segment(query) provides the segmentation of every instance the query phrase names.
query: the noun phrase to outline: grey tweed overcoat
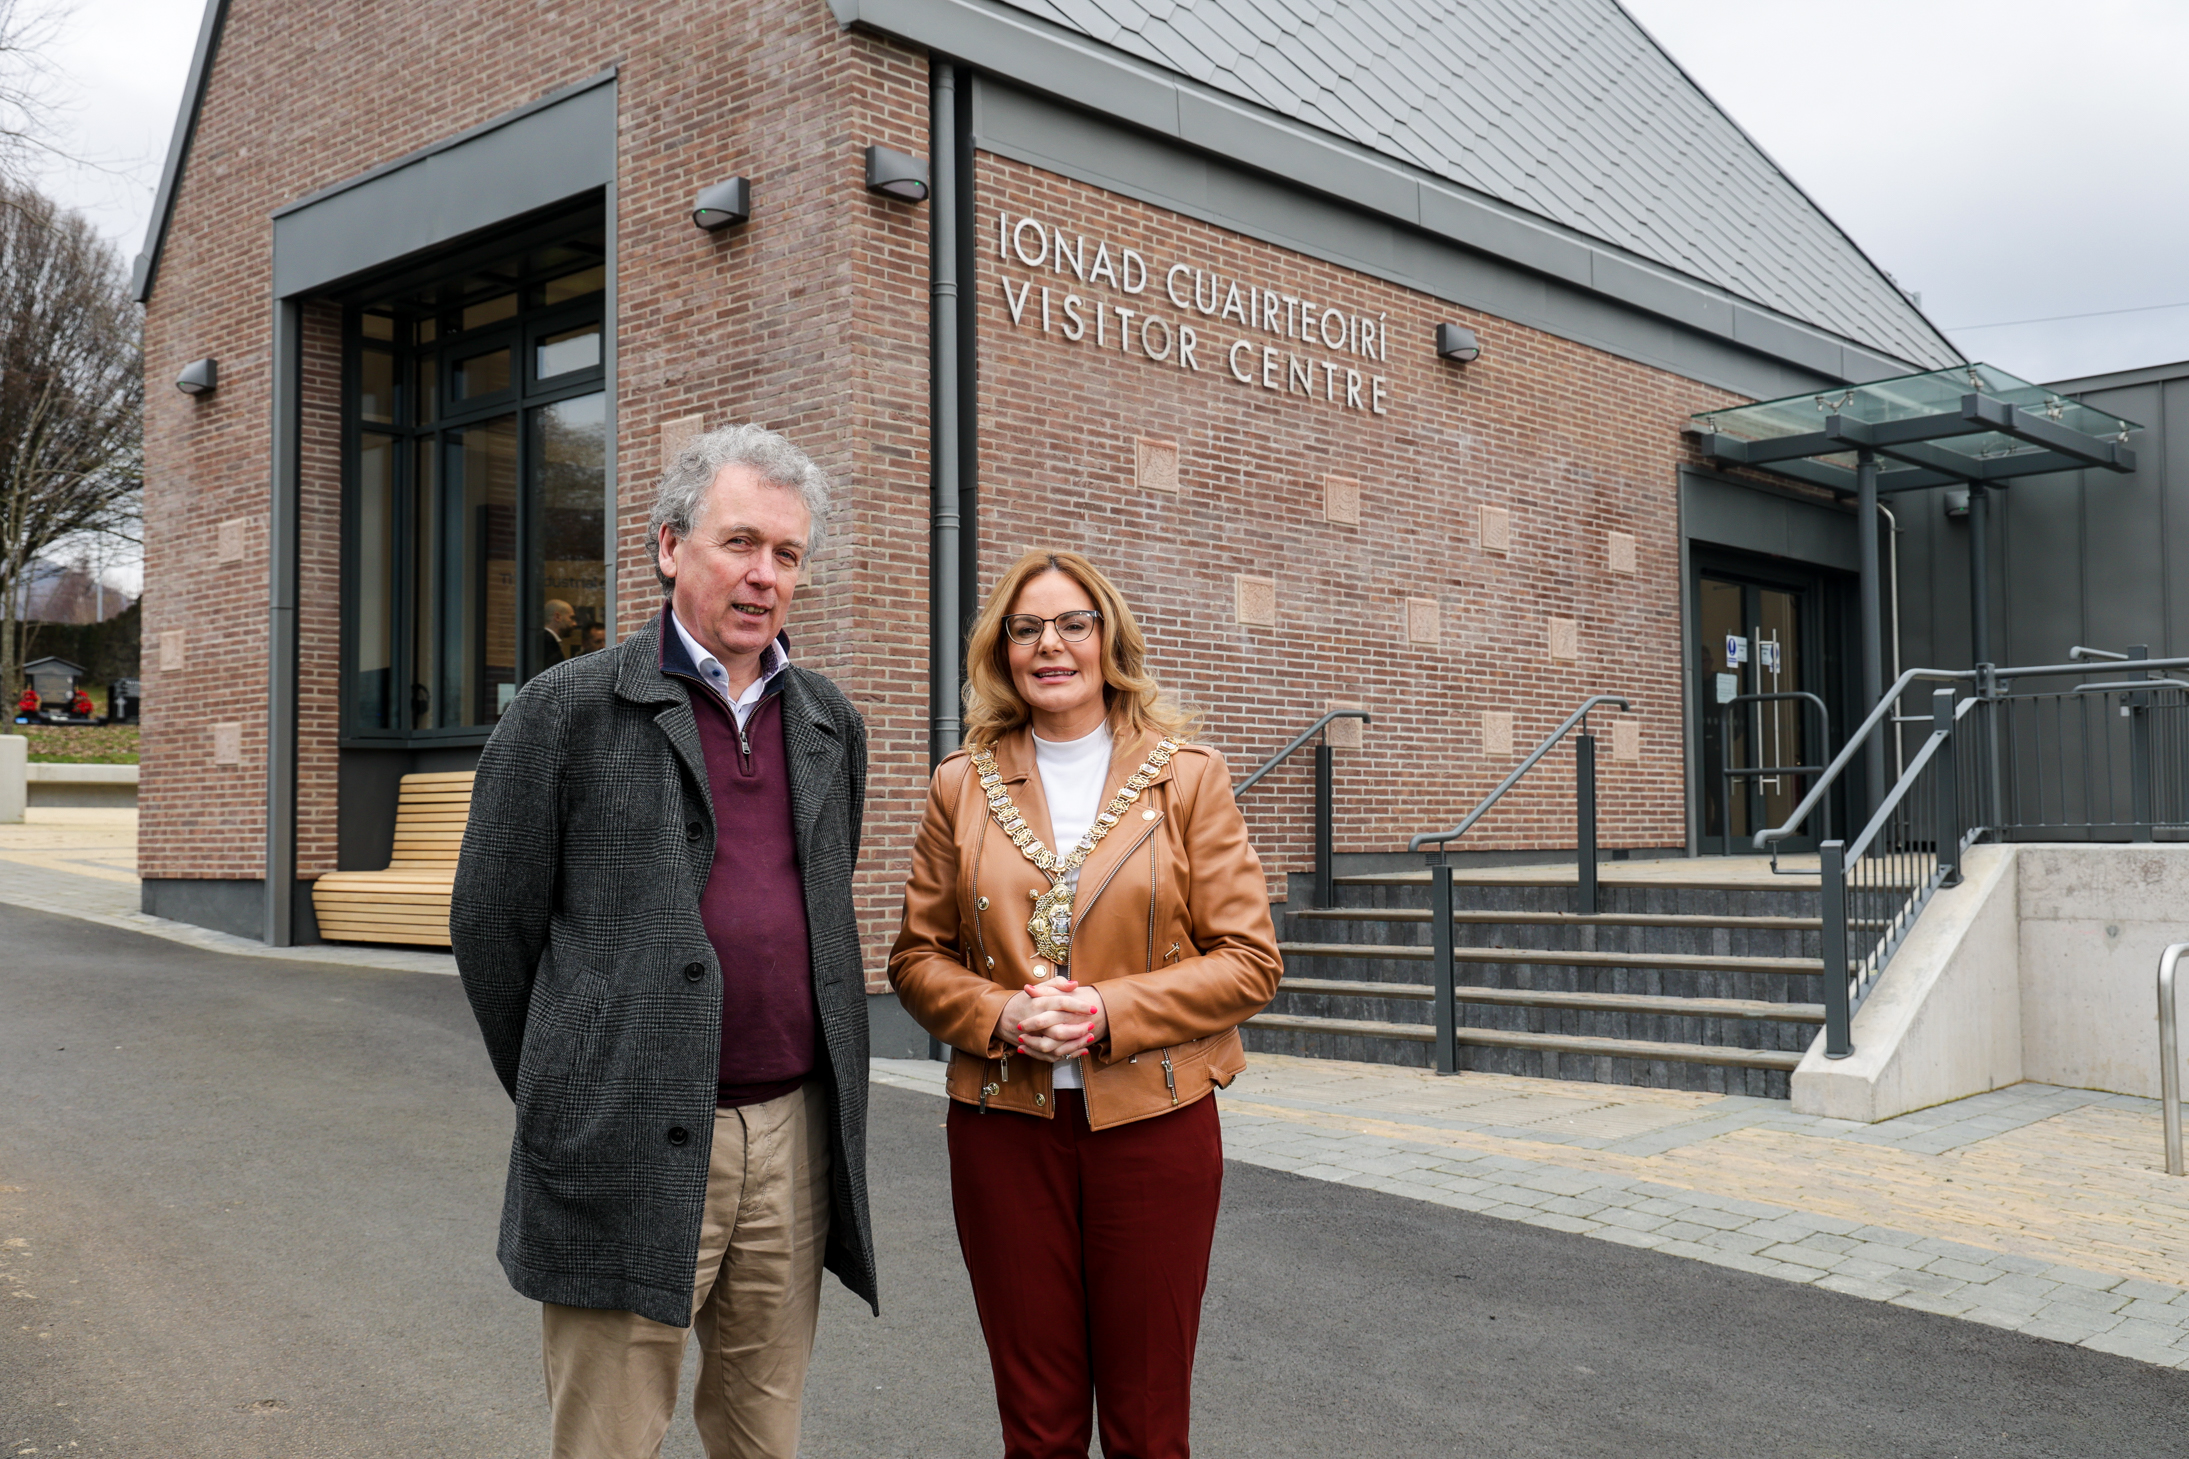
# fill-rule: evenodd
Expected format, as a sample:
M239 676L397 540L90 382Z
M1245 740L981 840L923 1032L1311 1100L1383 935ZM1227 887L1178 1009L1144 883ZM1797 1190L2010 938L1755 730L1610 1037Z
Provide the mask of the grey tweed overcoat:
M541 1302L635 1312L666 1324L688 1326L713 1127L722 1011L722 972L698 910L716 844L705 763L686 684L659 671L660 615L616 647L562 662L526 684L495 729L481 757L457 871L450 925L455 957L494 1070L515 1101L515 1125L498 1254L515 1290ZM868 1044L863 973L851 889L866 779L866 730L848 699L826 677L791 666L780 689L796 848L803 877L812 959L832 1111L833 1197L827 1268L871 1304L877 1301L864 1163Z

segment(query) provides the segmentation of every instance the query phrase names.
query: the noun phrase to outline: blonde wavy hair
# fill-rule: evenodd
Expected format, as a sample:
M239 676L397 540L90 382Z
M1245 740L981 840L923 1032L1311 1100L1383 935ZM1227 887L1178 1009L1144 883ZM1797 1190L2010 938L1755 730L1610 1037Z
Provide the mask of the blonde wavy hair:
M1098 634L1108 724L1114 738L1128 741L1146 733L1184 743L1196 730L1199 718L1167 697L1147 667L1147 642L1120 591L1090 559L1076 552L1036 550L1023 555L996 584L971 631L967 648L967 682L964 690L965 739L969 749L990 745L1031 721L1030 708L1018 693L1008 665L1009 642L1001 629L1019 594L1030 581L1049 572L1062 573L1084 589L1102 616Z

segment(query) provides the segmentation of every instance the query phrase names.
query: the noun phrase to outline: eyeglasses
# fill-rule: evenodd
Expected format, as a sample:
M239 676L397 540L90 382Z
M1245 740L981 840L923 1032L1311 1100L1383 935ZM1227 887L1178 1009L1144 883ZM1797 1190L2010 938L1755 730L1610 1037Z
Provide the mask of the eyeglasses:
M1011 642L1022 646L1034 644L1040 640L1047 625L1053 624L1060 639L1066 642L1080 642L1088 638L1102 620L1102 615L1096 610L1075 610L1046 619L1027 614L1007 615L1003 621L1004 632Z

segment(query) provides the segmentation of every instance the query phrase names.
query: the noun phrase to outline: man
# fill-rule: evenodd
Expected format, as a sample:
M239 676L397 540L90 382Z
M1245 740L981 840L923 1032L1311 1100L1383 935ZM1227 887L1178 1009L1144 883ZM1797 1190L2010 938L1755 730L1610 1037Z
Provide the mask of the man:
M545 602L544 642L542 646L541 669L545 669L563 661L566 656L565 638L576 625L575 611L566 600L550 599Z
M543 1348L557 1459L637 1459L655 1454L672 1413L688 1324L702 1346L694 1415L709 1456L794 1456L823 1265L872 1304L876 1286L863 1171L867 1057L864 984L849 881L860 837L867 750L862 719L830 680L790 664L783 623L826 520L827 478L785 438L749 425L697 437L665 475L651 519L667 607L614 648L573 658L525 685L481 755L449 923L456 959L495 1070L517 1105L499 1256L515 1289L543 1303Z
M584 630L582 652L587 653L597 652L606 647L606 628L604 624L594 623L587 626Z

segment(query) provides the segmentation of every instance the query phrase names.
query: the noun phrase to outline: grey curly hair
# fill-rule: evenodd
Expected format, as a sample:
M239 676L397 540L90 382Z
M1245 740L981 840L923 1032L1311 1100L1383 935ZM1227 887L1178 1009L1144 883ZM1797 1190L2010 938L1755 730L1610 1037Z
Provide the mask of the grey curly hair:
M808 560L820 551L825 534L832 487L828 475L786 437L756 425L747 424L707 431L688 442L662 476L649 521L649 542L659 544L661 527L669 526L680 541L689 538L700 502L720 471L727 466L746 466L771 485L798 493L810 516ZM666 590L673 580L660 572L657 552L655 572Z

